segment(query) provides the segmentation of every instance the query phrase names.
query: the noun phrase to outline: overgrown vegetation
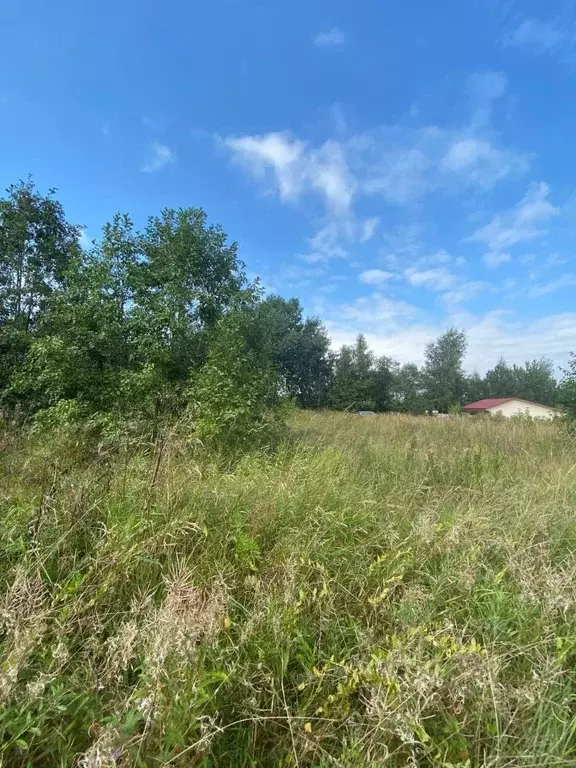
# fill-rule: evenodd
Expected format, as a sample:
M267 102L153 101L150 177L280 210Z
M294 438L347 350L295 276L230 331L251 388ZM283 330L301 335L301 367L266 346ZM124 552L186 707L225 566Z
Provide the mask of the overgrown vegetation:
M327 333L318 319L305 318L298 300L264 295L258 285L247 281L236 243L230 243L220 226L210 225L202 208L167 209L149 219L143 231L136 230L128 214L118 214L103 227L101 237L87 250L80 246L81 228L69 223L53 192L43 196L30 181L12 186L0 204L0 403L10 418L26 420L65 401L90 416L99 413L159 423L193 409L202 416L203 434L222 448L222 434L232 434L235 447L240 433L264 436L264 431L243 429L254 418L256 425L274 420L275 407L288 398L303 408L329 407L340 410L366 409L420 413L434 408L442 412L482 397L518 396L549 404L574 402L572 385L558 388L551 361L537 359L522 366L509 366L502 360L484 377L464 373L463 362L467 344L465 333L451 328L427 346L425 366L400 365L388 356L375 357L362 336L335 354L330 351ZM247 406L248 381L258 381ZM216 380L227 398L213 394Z
M454 418L447 421L389 414L366 420L353 415L300 412L291 417L291 437L272 454L252 453L230 465L208 455L184 423L146 443L109 430L107 443L91 444L88 433L66 425L23 432L5 428L1 436L0 667L0 753L2 766L345 766L522 766L571 765L575 760L576 549L574 443L560 424Z
M165 210L138 232L127 215L117 214L90 250L80 248L80 229L68 223L54 195L42 196L30 182L12 187L0 205L0 546L0 765L6 768L148 766L460 766L545 766L575 764L576 558L574 433L571 421L429 419L410 415L434 408L455 413L464 402L488 396L518 396L575 409L575 359L559 386L546 359L511 367L502 361L483 377L465 373L466 334L451 328L426 347L424 367L375 356L362 336L335 355L320 320L305 317L298 301L269 296L247 281L236 248L200 209ZM338 410L404 411L368 419L315 409L328 406Z

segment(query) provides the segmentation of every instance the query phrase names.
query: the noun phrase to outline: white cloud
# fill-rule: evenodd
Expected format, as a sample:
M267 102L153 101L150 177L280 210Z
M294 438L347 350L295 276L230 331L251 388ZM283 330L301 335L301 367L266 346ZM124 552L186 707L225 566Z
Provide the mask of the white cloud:
M557 48L562 44L573 36L568 33L559 27L557 21L545 21L535 18L529 18L522 21L518 27L505 37L503 41L505 45L526 48L535 53L545 53Z
M360 281L367 284L377 285L385 282L393 277L393 273L377 269L371 269L362 272L359 276Z
M529 291L529 295L533 297L537 297L554 292L560 288L569 287L576 285L576 275L572 274L562 274L559 278L540 285L536 285Z
M507 87L507 81L506 77L502 72L490 71L479 72L474 73L469 77L467 85L467 91L470 98L475 102L487 102L495 100L503 96Z
M408 319L416 317L420 312L417 307L405 302L394 300L384 296L378 291L367 296L361 297L350 303L338 307L338 313L340 317L353 323L364 323L371 327L376 326L380 328L387 327L391 328L403 323Z
M380 221L380 217L375 216L367 219L362 222L362 231L360 239L362 243L369 241L374 235L379 225Z
M448 252L443 249L440 249L429 256L426 262L430 263L434 263L445 264L451 262L452 258Z
M547 231L541 227L547 220L559 213L559 209L554 206L548 199L550 190L547 184L542 182L530 188L523 199L511 210L495 216L490 223L477 230L469 239L484 243L494 252L503 250L519 243L536 239L542 236Z
M464 365L468 371L477 370L482 373L495 365L501 355L511 363L522 363L526 360L544 356L550 357L557 366L565 366L569 353L576 348L576 312L561 313L547 316L533 322L517 317L511 312L496 309L479 316L462 314L447 316L440 321L424 317L417 308L394 302L380 304L375 296L367 298L362 304L356 302L351 312L350 306L325 308L324 318L334 348L353 341L358 333L364 333L370 346L376 353L389 355L401 362L423 363L425 345L455 322L468 333L468 350Z
M505 76L502 72L489 71L473 73L468 79L467 88L468 95L470 99L472 110L471 124L476 129L482 129L489 125L492 115L493 107L493 103L504 95L507 85L507 81Z
M292 137L288 132L225 139L224 143L232 151L234 159L240 164L256 179L271 180L273 190L277 192L281 200L287 202L295 202L305 193L318 192L329 210L339 215L346 214L350 207L355 189L355 184L345 159L343 149L339 142L327 141L316 149L309 147L305 141Z
M343 45L345 40L343 32L338 27L334 26L329 30L318 33L314 39L314 44L318 47L334 47Z
M318 194L332 215L348 215L355 200L361 197L379 196L398 205L411 204L440 189L453 196L466 187L488 189L507 177L524 173L529 165L529 156L496 145L493 139L486 135L486 127L492 102L505 90L505 79L501 74L488 72L472 77L468 85L473 108L471 122L458 129L446 129L433 125L416 128L399 125L385 126L346 137L340 132L338 138L315 145L285 131L226 138L222 141L235 160L253 177L263 182L285 202L293 203L312 193Z
M141 170L143 172L150 173L157 172L174 163L176 159L175 155L169 147L156 141L151 144L149 153Z
M485 265L489 268L494 268L499 266L504 263L511 261L511 256L509 253L497 251L490 251L483 256L482 259Z
M555 253L548 256L545 262L545 267L548 268L552 268L552 267L565 264L567 262L567 258Z
M334 259L347 258L349 244L355 240L355 230L354 223L349 220L345 219L341 221L336 220L329 223L323 227L312 237L308 239L309 250L306 254L302 254L300 258L309 263L317 263L324 262Z
M486 139L470 137L455 140L449 147L441 163L441 169L449 173L466 173L469 184L478 186L482 188L489 188L501 179L507 176L524 172L528 167L528 158L518 153L497 149Z
M462 304L468 301L482 291L486 289L486 284L482 281L466 281L461 283L454 289L446 292L442 296L443 301L448 305L454 306Z
M425 270L419 270L413 267L404 270L404 277L412 286L427 288L434 291L442 291L450 289L455 285L456 279L454 275L445 267L441 267Z

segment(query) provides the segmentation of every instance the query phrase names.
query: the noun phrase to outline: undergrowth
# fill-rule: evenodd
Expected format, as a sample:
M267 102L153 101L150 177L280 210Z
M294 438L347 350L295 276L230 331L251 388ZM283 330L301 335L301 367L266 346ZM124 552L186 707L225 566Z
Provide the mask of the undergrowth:
M180 429L141 442L135 437L87 447L78 437L4 431L0 438L0 766L239 766L562 766L576 764L576 517L576 443L560 424L467 419L296 413L289 438L272 454L254 453L229 464L211 456Z

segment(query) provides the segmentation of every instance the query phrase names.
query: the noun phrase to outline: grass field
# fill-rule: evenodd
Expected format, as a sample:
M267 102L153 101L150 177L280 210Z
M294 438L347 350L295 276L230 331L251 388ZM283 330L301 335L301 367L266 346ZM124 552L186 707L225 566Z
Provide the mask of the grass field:
M299 413L293 417L290 436L274 456L252 455L229 467L210 458L177 431L155 447L130 443L112 455L103 447L88 459L73 435L21 437L6 430L0 439L0 765L5 766L327 766L576 766L576 442L561 425L460 418L444 420L388 415L366 418L343 414Z

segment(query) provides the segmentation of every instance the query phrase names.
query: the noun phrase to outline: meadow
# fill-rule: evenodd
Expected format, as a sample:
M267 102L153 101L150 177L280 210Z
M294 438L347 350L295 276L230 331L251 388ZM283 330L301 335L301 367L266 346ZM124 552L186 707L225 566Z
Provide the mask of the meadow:
M393 415L366 417L325 412L295 412L287 435L274 451L252 453L231 461L208 454L184 422L159 437L92 440L80 430L17 432L5 425L0 436L0 766L30 767L189 766L248 768L254 766L445 766L576 766L576 439L563 424L457 417L446 419Z

